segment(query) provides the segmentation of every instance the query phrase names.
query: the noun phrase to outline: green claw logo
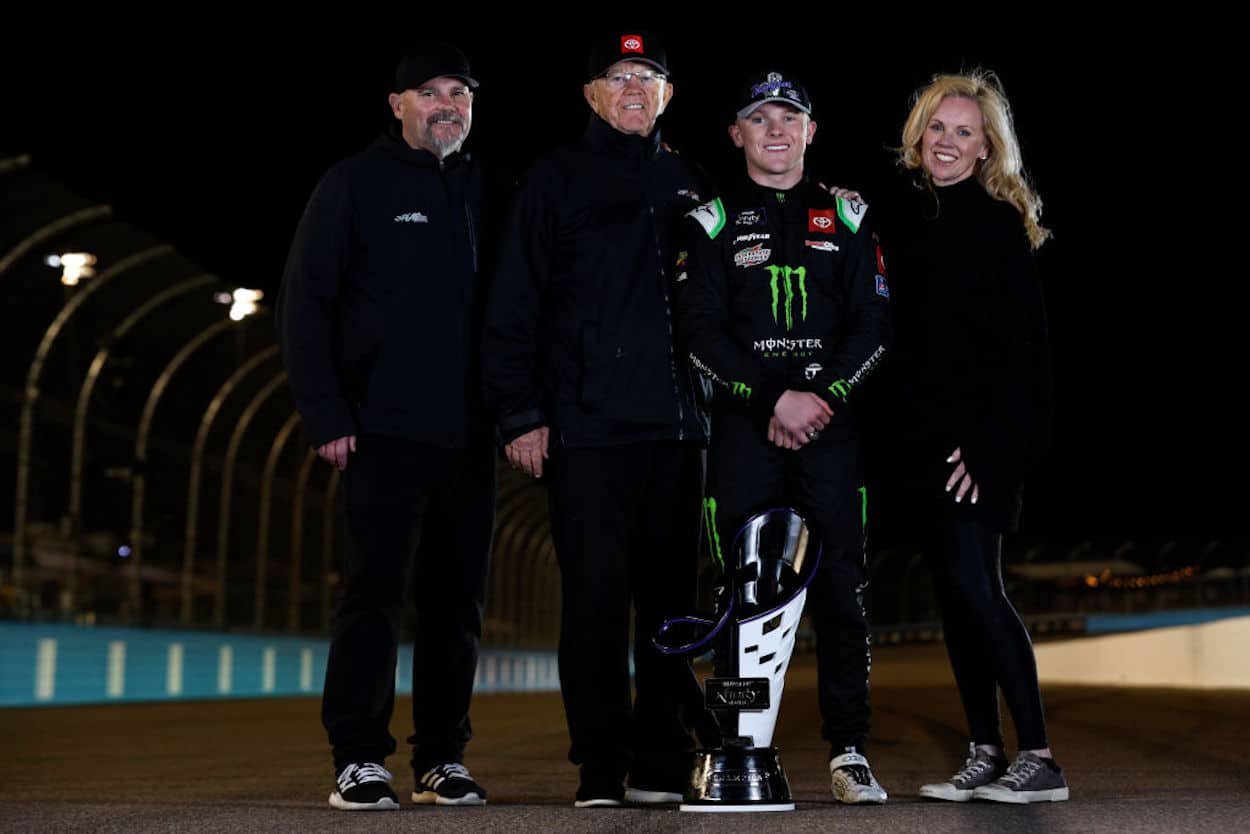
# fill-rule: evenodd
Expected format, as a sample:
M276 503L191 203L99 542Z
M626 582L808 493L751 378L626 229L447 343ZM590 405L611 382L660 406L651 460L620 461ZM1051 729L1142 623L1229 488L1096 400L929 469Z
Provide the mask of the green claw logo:
M751 396L752 389L744 383L740 382L732 382L731 385L732 395L739 396L749 400Z
M724 562L721 550L718 530L716 524L717 503L715 497L706 497L703 502L706 528L710 552L713 558L723 571L724 569Z
M844 379L840 379L835 381L829 386L828 390L842 401L845 402L849 393L850 388Z
M772 297L772 314L774 322L778 324L780 292L784 286L785 300L785 325L787 332L793 328L793 315L794 283L791 278L797 277L798 288L801 299L801 320L805 321L807 312L807 296L805 282L806 271L805 267L794 268L787 266L766 266L770 276L770 286Z

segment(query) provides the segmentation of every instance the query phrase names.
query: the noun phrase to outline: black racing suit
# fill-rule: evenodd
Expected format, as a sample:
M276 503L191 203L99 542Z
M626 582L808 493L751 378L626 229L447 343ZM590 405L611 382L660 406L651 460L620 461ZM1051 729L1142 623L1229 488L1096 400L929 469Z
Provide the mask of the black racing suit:
M632 787L681 791L688 774L691 737L678 718L684 708L701 704L701 694L688 662L658 654L651 642L664 617L693 605L697 566L701 449L706 440L705 421L692 394L695 377L674 352L670 302L681 216L699 203L697 179L687 164L652 137L625 135L594 116L584 138L541 159L526 176L505 233L483 341L484 384L502 443L540 426L550 427L550 456L543 476L550 486L552 533L562 577L560 676L571 740L570 760L582 766L582 797L614 795L628 769ZM635 609L634 661L637 697L631 707L628 654L630 601Z
M805 181L785 192L747 183L730 197L704 204L690 214L690 243L679 298L681 333L691 363L714 383L705 519L713 558L725 568L738 527L753 513L781 504L798 508L822 540L822 562L808 592L818 643L818 678L824 737L838 755L848 746L862 750L868 730L869 631L861 600L867 584L864 545L866 503L856 429L848 406L853 394L885 354L890 335L888 288L864 204L838 199ZM787 389L817 393L834 409L834 417L818 438L797 451L784 450L767 441L767 424L777 400Z
M442 160L410 147L394 128L363 152L330 167L310 198L290 249L276 314L283 361L308 438L315 447L344 436L357 437L344 474L347 554L326 675L322 715L333 749L336 771L351 763L382 762L396 747L388 728L393 709L398 639L408 578L415 574L416 617L413 673L413 766L418 776L435 764L460 761L471 732L468 712L478 654L494 514L494 451L481 402L477 366L481 311L478 235L482 185L478 167L459 153Z

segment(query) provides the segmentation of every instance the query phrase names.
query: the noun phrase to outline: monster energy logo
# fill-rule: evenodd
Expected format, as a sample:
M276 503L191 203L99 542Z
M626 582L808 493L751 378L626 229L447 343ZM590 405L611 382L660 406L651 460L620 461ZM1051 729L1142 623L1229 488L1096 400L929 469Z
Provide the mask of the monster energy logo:
M851 390L858 386L875 367L886 350L883 345L879 345L874 351L861 365L849 379L838 379L828 387L828 391L845 403Z
M749 400L751 396L752 389L744 383L740 382L732 382L731 385L732 395L739 396Z
M797 339L785 338L771 338L759 340L753 340L753 349L760 352L779 350L791 351L796 350L819 350L823 349L822 339L818 338L801 338Z
M723 571L724 565L716 522L717 501L714 497L706 497L703 502L704 512L710 551L713 558Z
M850 389L845 379L838 379L829 386L828 390L843 402L846 401Z
M807 296L805 283L806 267L793 268L788 266L766 266L770 276L770 286L772 298L772 315L774 323L778 323L780 294L783 287L785 296L785 325L787 332L793 328L793 312L794 286L792 278L796 276L802 304L801 311L801 320L806 320L807 308Z

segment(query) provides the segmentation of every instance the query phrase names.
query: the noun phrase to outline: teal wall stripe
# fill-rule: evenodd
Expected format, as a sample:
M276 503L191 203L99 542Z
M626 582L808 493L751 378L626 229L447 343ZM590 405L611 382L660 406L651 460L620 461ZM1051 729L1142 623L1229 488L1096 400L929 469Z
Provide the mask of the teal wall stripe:
M323 639L50 624L0 623L0 707L220 698L283 697L321 694L329 643ZM555 653L483 649L474 685L476 692L554 691L559 687ZM411 694L413 646L409 644L400 647L396 675L397 693Z

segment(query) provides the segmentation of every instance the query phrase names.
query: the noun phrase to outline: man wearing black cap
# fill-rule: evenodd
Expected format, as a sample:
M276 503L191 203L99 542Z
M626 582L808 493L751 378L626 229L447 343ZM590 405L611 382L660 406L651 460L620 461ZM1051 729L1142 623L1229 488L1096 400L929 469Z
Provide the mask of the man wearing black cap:
M399 808L383 762L397 747L388 730L394 699L398 636L411 567L415 568L416 611L413 674L413 802L457 805L485 803L486 794L460 762L471 732L468 711L477 658L494 509L494 463L488 423L483 414L478 385L481 291L478 262L481 179L479 171L459 150L471 127L473 90L478 86L461 51L445 44L425 43L401 60L389 103L396 122L365 151L338 163L325 174L308 203L291 248L276 314L282 354L306 432L320 456L343 471L348 553L325 681L322 717L333 749L336 783L329 804L345 811Z
M483 352L484 384L510 464L549 483L552 531L562 578L560 676L571 741L570 760L580 766L579 807L679 800L689 772L692 738L682 720L697 720L702 697L688 663L660 655L650 642L666 614L689 608L694 596L701 464L705 425L693 399L693 377L672 351L671 293L680 215L697 205L699 184L689 166L660 143L656 122L673 96L665 51L653 34L618 31L592 48L583 94L593 114L582 139L541 159L526 176L504 235L499 268L487 313ZM628 647L631 599L635 610L634 657L637 697L631 707Z
M873 777L863 750L868 730L869 631L861 601L867 585L864 544L866 500L852 406L855 393L884 355L890 336L888 285L864 204L831 195L804 178L804 155L817 130L808 93L793 76L774 70L752 77L743 89L729 134L744 153L748 177L723 198L703 204L689 214L689 257L678 280L682 345L692 365L714 384L705 514L712 557L725 565L721 547L733 542L738 527L755 513L781 503L797 507L822 540L822 561L808 594L817 637L818 683L823 736L831 745L830 765L834 797L846 803L882 803L887 795Z

